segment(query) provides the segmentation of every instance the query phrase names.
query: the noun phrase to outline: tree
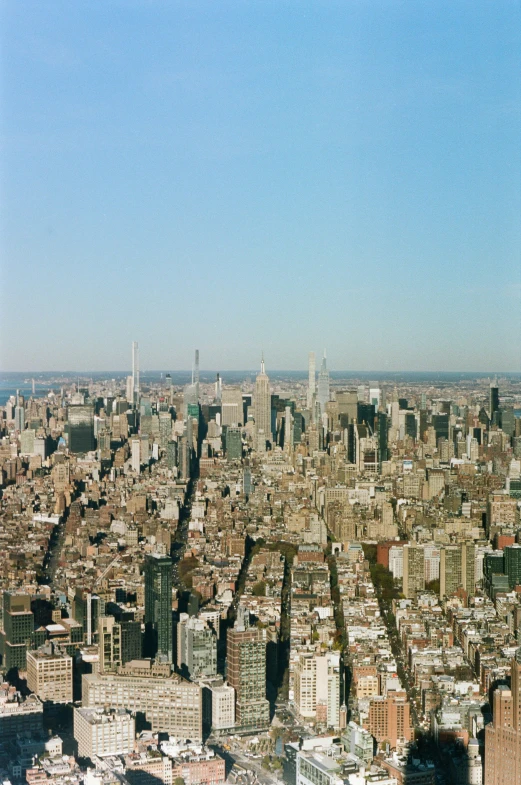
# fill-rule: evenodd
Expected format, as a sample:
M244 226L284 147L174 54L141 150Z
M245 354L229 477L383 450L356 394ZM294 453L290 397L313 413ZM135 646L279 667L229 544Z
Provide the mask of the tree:
M266 596L266 583L263 581L258 581L258 582L254 584L252 588L252 592L253 596L259 597L262 596Z
M183 778L179 776L177 776L174 780L174 785L185 785L185 782Z

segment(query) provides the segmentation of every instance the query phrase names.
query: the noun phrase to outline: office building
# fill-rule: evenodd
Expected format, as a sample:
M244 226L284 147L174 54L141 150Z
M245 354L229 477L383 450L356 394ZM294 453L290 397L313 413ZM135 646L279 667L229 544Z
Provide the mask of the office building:
M84 674L82 681L83 705L89 707L98 706L143 713L153 732L166 732L178 738L188 738L195 742L202 741L202 690L199 685L186 681L179 676L171 673L168 664L154 664L150 659L130 662L117 674Z
M199 356L199 351L198 349L195 350L194 373L193 383L195 387L196 401L198 404L199 398L199 383L200 379Z
M85 453L95 449L94 426L94 410L92 406L88 405L72 405L67 407L67 418L66 431L68 435L68 446L71 453Z
M264 637L264 631L256 627L250 628L237 621L234 627L229 629L227 635L227 682L234 688L236 699L235 712L237 725L262 728L269 724L269 703L266 699L266 643Z
M235 727L235 691L231 686L223 682L222 677L213 679L205 680L203 684L203 721L207 729L215 731L223 730Z
M145 651L147 655L171 663L173 659L172 614L172 561L170 557L155 553L147 556L145 562Z
M31 639L34 628L34 618L31 608L31 600L29 595L21 592L13 592L5 591L2 598L3 630L0 634L0 653L2 657L2 665L5 671L15 668L24 671L26 667L26 657L27 651L31 644Z
M139 358L138 342L134 341L132 345L132 403L133 405L139 402L140 396L140 381Z
M217 675L217 637L215 633L203 619L189 616L183 612L177 625L177 664L182 673L186 670L188 676L192 681Z
M313 412L316 392L316 367L315 352L309 352L308 365L308 380L307 403L307 408Z
M499 389L497 384L497 380L496 380L490 384L489 399L489 416L491 421L493 421L495 413L499 411Z
M521 586L521 545L517 544L506 546L503 551L504 555L504 571L508 578L510 589L513 589L517 586Z
M335 652L329 652L322 656L310 652L300 653L294 668L294 700L299 715L304 719L313 719L329 727L339 728L340 699L339 660L339 655Z
M100 616L98 622L99 662L100 672L115 671L119 667L142 656L141 625L138 621L124 620L117 621L113 616Z
M7 682L0 683L0 739L4 742L15 739L19 736L38 736L43 735L43 705L40 699L35 695L24 696Z
M135 720L129 712L124 709L118 709L114 710L100 707L74 708L74 737L78 746L78 756L91 759L95 756L121 755L133 752L135 736Z
M226 386L222 390L221 417L221 425L226 426L238 426L244 424L243 405L242 392L240 387L230 387Z
M425 567L424 548L413 544L408 544L403 546L403 593L406 598L411 599L415 599L418 592L422 591L425 587Z
M272 442L271 415L271 399L269 378L265 372L264 360L262 357L260 374L256 378L254 400L254 414L256 441L256 446L258 450L260 445L262 450L262 442L266 443L266 441Z
M441 546L440 553L440 598L449 597L454 594L457 590L463 586L462 573L462 547L459 545Z
M511 670L510 689L505 685L498 686L493 693L493 722L485 726L485 775L484 782L488 785L519 785L521 781L521 647L516 653L511 663Z
M21 434L24 430L25 426L25 410L22 396L18 396L18 402L14 410L14 416L15 430Z
M475 593L476 579L476 547L474 543L469 541L461 545L462 555L462 583L463 587L469 596L473 596Z
M72 658L66 654L56 645L52 643L47 643L35 651L28 651L27 656L27 685L30 691L34 693L44 702L71 703L73 699L72 682Z
M383 412L378 412L377 419L378 458L380 470L382 462L388 460L388 416Z
M405 692L394 691L390 690L385 697L381 696L376 696L370 699L367 728L379 744L387 739L392 749L396 749L399 742L410 741L414 735L410 717L410 706Z
M85 589L78 588L75 593L72 604L73 616L74 620L81 624L83 628L85 642L89 645L97 642L98 626L98 618L103 615L104 607L104 601L97 595Z
M242 456L242 437L241 428L228 426L226 429L226 457L228 461L241 460Z
M330 399L330 386L329 373L327 365L326 353L324 349L324 353L318 377L318 382L316 400L320 407L320 413L324 415L326 405Z

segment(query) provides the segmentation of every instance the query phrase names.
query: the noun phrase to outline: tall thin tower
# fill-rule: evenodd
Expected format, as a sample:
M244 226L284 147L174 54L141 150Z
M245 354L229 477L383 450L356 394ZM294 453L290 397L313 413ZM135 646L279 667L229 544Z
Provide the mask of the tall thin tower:
M134 401L139 399L140 370L139 372L139 357L138 342L134 341L132 344L132 371L133 387L133 391Z
M318 378L317 400L320 405L320 411L322 415L325 411L326 405L330 398L330 386L329 373L327 368L326 351L324 348L324 354Z
M316 366L315 353L311 351L309 353L308 368L309 366L308 375L308 382L307 405L309 409L313 410L314 399L316 392Z
M195 351L195 356L194 379L194 385L195 383L197 401L199 401L199 351L197 348Z
M269 383L269 378L265 372L264 358L262 356L260 373L256 378L255 386L254 407L255 431L257 448L262 441L272 441L271 422L271 397Z

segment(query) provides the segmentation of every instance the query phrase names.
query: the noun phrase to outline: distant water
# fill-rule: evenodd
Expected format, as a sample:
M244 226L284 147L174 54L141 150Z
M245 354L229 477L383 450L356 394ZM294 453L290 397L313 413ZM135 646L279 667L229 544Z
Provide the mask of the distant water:
M17 390L27 398L32 395L32 379L35 379L35 397L44 397L52 390L59 392L61 386L77 381L86 385L90 381L123 381L131 371L121 371L89 372L60 371L40 373L24 373L6 372L0 373L0 405L4 405L11 395L16 395ZM330 371L331 382L339 382L343 380L357 380L367 382L399 384L415 383L433 384L439 386L455 384L459 382L479 381L491 378L491 374L485 373L455 372L401 372L379 371ZM141 384L158 384L167 373L171 373L173 385L185 385L191 381L191 371L165 371L141 371ZM266 370L273 381L307 381L307 371ZM229 384L236 384L247 378L254 380L259 368L249 370L220 372L223 382ZM210 383L216 380L216 371L201 371L199 380L203 383ZM521 380L521 373L498 373L498 376L514 381ZM516 415L521 416L521 409L517 409Z

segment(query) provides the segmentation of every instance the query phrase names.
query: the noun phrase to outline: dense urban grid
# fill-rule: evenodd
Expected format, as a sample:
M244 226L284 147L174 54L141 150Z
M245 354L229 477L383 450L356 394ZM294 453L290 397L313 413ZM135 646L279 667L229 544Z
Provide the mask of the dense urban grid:
M3 783L38 785L224 785L266 785L284 782L288 785L521 785L521 380L517 377L392 381L383 374L368 384L330 378L325 351L317 370L314 352L309 353L309 376L268 375L262 357L259 375L232 383L200 375L197 350L191 384L176 385L168 373L150 379L140 374L138 345L132 344L132 374L114 379L65 378L38 395L12 394L0 411L0 774Z

